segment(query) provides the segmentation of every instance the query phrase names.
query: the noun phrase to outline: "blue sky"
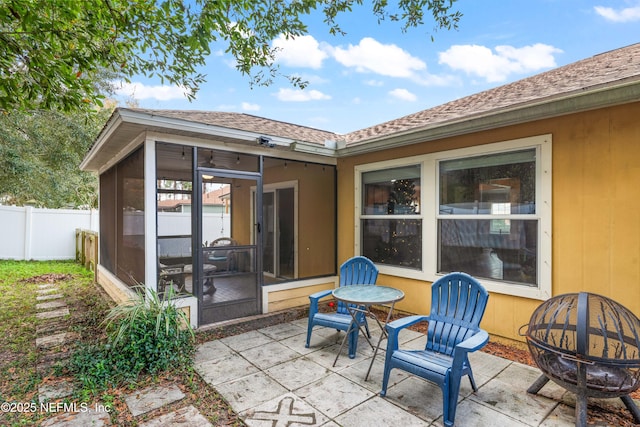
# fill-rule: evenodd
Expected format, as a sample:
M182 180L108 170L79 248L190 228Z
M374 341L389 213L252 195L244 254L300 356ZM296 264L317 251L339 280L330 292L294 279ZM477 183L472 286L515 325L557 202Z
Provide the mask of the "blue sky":
M331 36L319 16L309 20L310 35L287 42L278 38L272 42L280 48L278 63L283 74L299 75L310 83L304 91L296 90L286 79L278 79L272 86L251 88L248 77L241 75L234 67L234 59L216 50L211 56L204 71L208 76L193 102L186 100L180 88L160 85L157 81L145 78L134 78L131 85L121 88L121 96L132 96L141 108L182 109L240 112L340 133L346 133L390 120L614 49L640 42L640 0L460 0L455 3L463 15L457 31L433 30L432 22L404 33L392 21L378 24L368 6L358 7L352 13L342 15L338 22L348 34L344 36Z

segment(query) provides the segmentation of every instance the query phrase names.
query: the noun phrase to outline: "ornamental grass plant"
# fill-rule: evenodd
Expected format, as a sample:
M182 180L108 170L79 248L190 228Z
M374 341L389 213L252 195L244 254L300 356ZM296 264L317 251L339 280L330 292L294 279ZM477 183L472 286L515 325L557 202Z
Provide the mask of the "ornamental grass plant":
M195 335L184 312L176 306L171 289L161 297L155 291L137 285L135 298L110 310L104 322L107 334L106 342L81 346L71 359L71 369L82 384L85 394L95 394L109 387L113 387L125 382L134 382L142 374L156 375L169 369L181 371L191 368L195 349Z

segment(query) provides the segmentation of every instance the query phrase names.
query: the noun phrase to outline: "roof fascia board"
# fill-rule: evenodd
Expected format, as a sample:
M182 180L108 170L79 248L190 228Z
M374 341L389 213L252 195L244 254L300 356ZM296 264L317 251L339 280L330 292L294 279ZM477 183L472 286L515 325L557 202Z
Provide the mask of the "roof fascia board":
M111 159L98 169L98 175L103 173L119 162L130 154L137 148L144 143L146 136L146 132L142 131L126 145L115 155Z
M451 137L544 119L639 101L640 97L640 80L612 88L608 87L581 93L568 95L551 101L543 100L525 105L495 110L487 113L435 124L421 129L402 132L376 138L371 138L353 145L336 150L338 157L344 157L368 153Z
M123 122L120 115L115 115L107 122L93 145L80 164L79 167L82 170L86 170L85 168L90 164L93 159L100 151L105 143L110 139L113 134Z
M229 128L181 119L169 118L163 116L129 110L125 110L119 111L124 121L145 126L153 126L187 132L192 132L207 135L238 139L239 140L255 142L258 137L263 136L268 136L274 144L288 147L295 141L291 139L270 135L263 133L252 132Z
M286 147L277 148L279 147L269 148L265 146L236 144L220 141L179 135L155 131L151 131L146 134L158 142L196 146L199 148L209 148L235 152L241 151L243 154L260 155L267 157L280 158L298 161L306 161L312 163L323 163L329 165L336 165L338 160L334 157L324 157L319 162L318 154L307 152L301 152L283 149Z
M328 157L337 157L337 150L334 148L330 148L323 146L301 142L294 142L291 147L292 150L300 153L304 153L323 156Z

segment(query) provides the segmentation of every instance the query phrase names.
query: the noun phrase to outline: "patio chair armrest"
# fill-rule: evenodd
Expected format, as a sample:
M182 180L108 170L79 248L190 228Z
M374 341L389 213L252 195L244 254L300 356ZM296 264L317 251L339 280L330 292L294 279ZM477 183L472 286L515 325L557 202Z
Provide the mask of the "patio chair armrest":
M458 357L463 356L467 353L472 352L478 350L486 345L489 339L489 334L484 330L480 329L477 333L456 345L454 352L454 358Z
M398 331L423 321L427 321L431 318L429 316L421 315L413 315L397 319L389 323L385 326L389 331L394 330L398 330Z
M318 312L319 308L319 300L328 296L332 294L332 290L323 290L325 291L320 291L313 294L309 295L310 303L310 308L309 313L310 317L312 317Z
M419 315L414 315L398 319L388 323L385 327L388 333L387 352L388 356L392 352L398 349L398 336L400 331L410 326L423 321L427 321L429 318L429 316Z
M312 300L318 300L330 295L331 295L332 291L333 290L323 290L310 295L309 294L309 299Z

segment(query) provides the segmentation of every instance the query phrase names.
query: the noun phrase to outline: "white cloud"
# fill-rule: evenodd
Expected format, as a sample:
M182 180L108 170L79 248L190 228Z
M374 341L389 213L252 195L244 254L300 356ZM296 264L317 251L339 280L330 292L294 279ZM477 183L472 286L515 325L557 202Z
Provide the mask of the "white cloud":
M417 96L406 89L401 88L397 88L388 92L392 97L405 101L410 101L412 102L417 100Z
M414 82L424 86L439 86L441 87L454 85L459 83L459 79L455 76L451 75L437 75L425 73L424 75L416 76L413 80Z
M254 104L246 102L242 102L241 105L241 109L245 111L258 111L262 108L257 104Z
M115 83L116 91L118 95L131 97L137 100L153 99L161 101L166 101L176 99L185 99L188 92L185 88L177 86L164 86L166 85L148 86L139 82L128 83L126 82Z
M384 82L380 80L371 79L369 80L364 81L364 84L367 85L376 87L380 87L384 85Z
M324 51L322 47L314 37L309 35L286 39L282 34L272 42L273 47L277 49L275 53L275 60L285 65L295 67L305 67L317 69L321 68L323 60L327 58L328 54Z
M497 46L494 53L491 49L484 46L474 45L454 45L446 51L439 53L439 63L447 65L456 70L461 70L469 74L480 76L488 82L498 82L506 80L509 75L537 71L541 69L555 67L556 63L553 55L563 51L552 46L538 43L533 45L517 48L507 45Z
M347 67L354 68L359 72L371 72L385 76L407 78L414 76L417 71L426 70L426 64L418 58L414 57L401 48L394 44L382 44L372 38L367 37L362 39L358 45L350 45L345 49L338 47L334 48L332 52L334 57L338 62Z
M607 20L614 22L618 22L622 23L627 22L640 21L640 5L633 7L619 9L617 10L609 7L599 6L595 6L594 9L598 15L602 16Z
M318 85L329 83L330 81L329 79L324 77L317 74L292 74L291 77L297 77L304 81L308 82L309 84Z
M303 102L317 100L326 100L331 99L331 97L317 90L303 90L287 88L282 88L276 93L276 97L281 101L292 102Z

